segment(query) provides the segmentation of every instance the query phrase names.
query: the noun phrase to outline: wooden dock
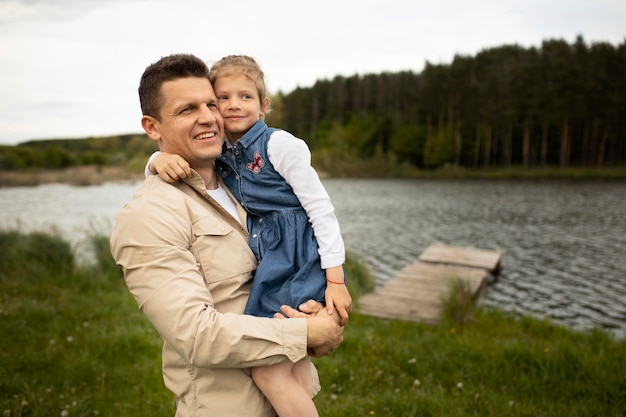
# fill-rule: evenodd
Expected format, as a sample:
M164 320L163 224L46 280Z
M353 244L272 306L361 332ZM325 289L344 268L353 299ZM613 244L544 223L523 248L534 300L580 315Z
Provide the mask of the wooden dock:
M490 250L453 246L436 243L427 248L420 256L418 261L406 267L382 286L361 297L359 301L359 310L362 314L384 318L424 322L434 324L438 322L443 301L454 280L459 279L466 283L476 299L482 294L490 274L497 274L500 270L502 252Z

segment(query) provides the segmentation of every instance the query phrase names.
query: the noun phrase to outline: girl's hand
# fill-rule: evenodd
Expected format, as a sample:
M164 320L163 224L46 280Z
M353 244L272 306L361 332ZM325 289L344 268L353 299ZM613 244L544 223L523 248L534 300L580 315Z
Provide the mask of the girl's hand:
M349 314L352 310L352 299L346 286L344 274L342 266L326 269L327 288L325 294L326 307L328 311L328 314L332 314L335 310L338 312L340 319L340 324L343 326L348 322Z
M149 169L153 173L158 174L160 178L169 183L172 183L183 178L187 178L191 176L191 169L189 163L179 155L161 152L154 157L150 163Z

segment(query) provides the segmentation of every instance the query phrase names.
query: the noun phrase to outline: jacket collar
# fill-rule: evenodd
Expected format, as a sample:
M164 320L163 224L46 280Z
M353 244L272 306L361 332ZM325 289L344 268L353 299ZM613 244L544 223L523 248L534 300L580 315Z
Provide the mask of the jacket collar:
M201 198L212 206L222 214L225 221L231 225L234 229L239 231L248 240L248 233L246 227L241 225L246 225L246 212L229 190L225 185L221 176L216 173L217 179L219 183L229 196L235 203L241 222L241 223L232 217L232 215L207 193L206 185L203 179L197 171L191 169L192 177L185 178L178 182L174 183L174 185L179 184L178 188L187 195L195 199ZM182 184L186 184L188 187L182 186Z

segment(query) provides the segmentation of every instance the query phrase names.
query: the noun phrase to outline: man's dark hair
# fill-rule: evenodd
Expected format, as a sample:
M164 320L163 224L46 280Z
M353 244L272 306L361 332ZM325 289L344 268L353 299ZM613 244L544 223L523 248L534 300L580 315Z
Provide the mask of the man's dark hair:
M163 98L161 92L161 87L163 83L181 78L193 77L204 78L208 79L209 73L209 69L204 61L191 54L174 54L162 58L158 61L148 66L143 73L138 90L142 114L150 116L160 121L160 110L163 103Z

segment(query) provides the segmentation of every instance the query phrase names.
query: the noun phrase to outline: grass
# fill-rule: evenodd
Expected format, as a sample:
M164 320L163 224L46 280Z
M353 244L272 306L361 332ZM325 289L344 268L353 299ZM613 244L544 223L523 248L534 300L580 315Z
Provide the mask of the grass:
M623 416L626 409L626 340L616 340L602 331L578 332L528 317L516 317L491 309L469 307L459 287L447 301L444 317L437 326L409 322L384 320L353 313L345 332L345 341L333 355L315 360L324 389L315 399L322 416L561 416L566 417L601 416ZM95 255L93 265L77 265L69 244L56 236L42 233L26 234L4 230L0 235L0 410L1 416L174 416L173 398L163 386L160 365L161 340L135 305L108 253L108 238L93 236ZM351 254L347 265L349 284L355 296L371 287L373 281L358 259Z
M69 244L57 237L38 233L25 235L14 232L2 232L0 238L0 412L4 416L159 416L173 415L172 397L164 390L160 369L160 355L161 343L155 331L139 311L111 261L104 265L76 266ZM94 239L103 251L102 239Z

